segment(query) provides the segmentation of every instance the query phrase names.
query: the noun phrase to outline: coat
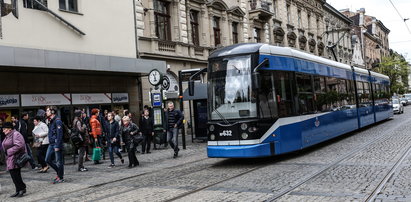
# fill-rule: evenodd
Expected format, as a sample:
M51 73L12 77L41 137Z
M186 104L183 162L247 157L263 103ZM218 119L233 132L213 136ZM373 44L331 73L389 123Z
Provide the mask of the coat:
M127 143L131 141L133 136L137 135L137 134L139 131L139 129L137 125L131 122L126 126L127 125L123 125L121 129L121 133L123 140L123 142Z
M16 158L21 154L26 152L26 148L24 138L18 131L14 130L13 130L8 134L7 134L2 144L3 150L5 151L6 155L6 163L7 165L6 170L11 170L17 168L18 168L16 164L15 163Z
M102 135L102 127L100 121L96 118L99 118L95 115L93 115L90 120L91 134L93 137L94 138L96 139L97 137Z
M75 128L76 127L80 134L83 140L83 142L78 145L80 147L84 147L89 145L90 143L89 134L88 136L87 129L87 125L83 123L82 119L76 118L73 121L73 128Z
M179 128L181 127L183 123L184 117L181 111L176 109L175 109L172 111L171 111L167 109L165 113L165 127L167 130L171 128L175 128L174 127L173 125L169 125L169 123L168 122L170 113L174 113L175 117L175 123L173 124L177 124L177 128Z
M47 125L45 123L41 122L36 126L35 126L32 132L35 139L35 142L41 142L42 145L47 145L49 144L48 133L49 129ZM35 137L35 135L39 135L41 137L37 138ZM37 134L34 133L37 132Z
M120 127L118 123L119 122L113 121L111 124L109 121L105 121L105 127L107 142L111 143L112 139L115 138L117 139L117 142L121 141L120 140Z
M60 118L59 118L56 116L50 121L49 126L49 131L48 135L49 141L50 144L54 145L55 148L59 148L62 149L63 147L63 139L64 135L63 130L63 123Z
M147 120L143 115L140 120L140 129L143 135L151 135L154 130L154 122L152 118L150 117L149 116Z

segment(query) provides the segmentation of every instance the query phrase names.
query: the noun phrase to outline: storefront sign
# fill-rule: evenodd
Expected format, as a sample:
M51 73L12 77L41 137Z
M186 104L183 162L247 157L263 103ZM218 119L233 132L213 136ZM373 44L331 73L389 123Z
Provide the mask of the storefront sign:
M21 97L22 101L22 105L23 107L30 106L39 106L58 105L70 105L71 101L70 94L22 94Z
M20 103L19 95L0 95L0 107L19 107Z
M111 104L112 100L111 95L110 93L95 93L93 94L72 94L72 100L73 105L86 104Z
M113 103L128 103L129 101L128 93L112 93L112 97Z

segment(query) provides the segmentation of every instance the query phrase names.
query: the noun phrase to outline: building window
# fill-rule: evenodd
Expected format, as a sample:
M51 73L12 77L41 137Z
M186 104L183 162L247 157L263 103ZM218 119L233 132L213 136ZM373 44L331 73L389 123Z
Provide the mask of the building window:
M190 20L192 32L192 40L193 44L198 46L199 44L199 30L198 15L198 11L191 10L190 13Z
M297 12L298 16L298 28L302 28L302 24L301 20L302 22L301 14L301 10L298 10L298 14Z
M28 8L33 9L43 10L44 9L33 0L23 0L23 4L24 8ZM47 6L47 0L38 0L38 2L42 3L46 8Z
M318 18L316 19L316 23L317 35L320 35L320 22Z
M239 42L238 39L238 24L237 22L233 22L232 25L232 30L233 40L233 44L237 44Z
M59 9L68 11L77 12L78 12L78 4L77 0L59 0Z
M170 16L168 8L169 3L163 1L155 0L154 3L155 25L156 23L156 35L159 39L164 40L171 40L170 21Z
M290 24L291 24L291 14L290 5L286 5L287 17L287 23Z
M215 46L219 45L220 43L221 45L221 32L219 24L220 18L218 17L213 17L213 26L214 36Z
M255 42L260 43L261 41L261 36L260 38L261 31L262 30L258 28L254 28L254 38Z

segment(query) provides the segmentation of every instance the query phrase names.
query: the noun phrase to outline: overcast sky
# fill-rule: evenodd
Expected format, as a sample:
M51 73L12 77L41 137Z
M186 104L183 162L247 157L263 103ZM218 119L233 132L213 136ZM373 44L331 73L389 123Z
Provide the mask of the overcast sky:
M382 21L385 26L390 30L389 38L390 48L402 54L406 57L409 62L411 62L411 31L408 30L404 22L396 11L392 4L391 5L390 0L326 0L328 3L338 10L349 8L351 11L355 11L361 8L365 8L366 13L364 14L376 17L378 20ZM411 0L391 0L394 5L398 10L400 14L403 18L410 18L410 20L406 21L407 25L411 30Z

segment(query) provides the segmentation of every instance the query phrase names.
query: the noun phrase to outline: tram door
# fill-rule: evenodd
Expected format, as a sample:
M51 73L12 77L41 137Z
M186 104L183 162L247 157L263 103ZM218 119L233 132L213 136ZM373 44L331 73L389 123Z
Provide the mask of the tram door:
M203 100L193 100L194 110L194 120L195 126L194 124L195 132L195 137L198 139L202 139L206 140L207 138L207 124L208 120L207 115L207 100L205 99L201 99Z

